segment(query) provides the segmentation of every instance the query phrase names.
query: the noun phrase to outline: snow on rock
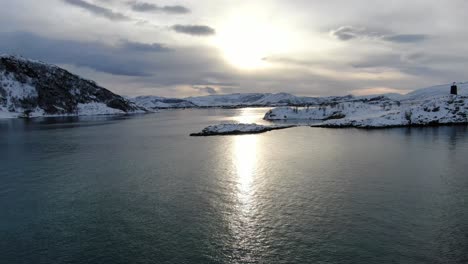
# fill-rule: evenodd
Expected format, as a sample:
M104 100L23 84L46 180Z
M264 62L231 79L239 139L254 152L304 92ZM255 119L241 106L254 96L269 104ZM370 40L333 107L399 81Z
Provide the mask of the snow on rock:
M121 110L113 108L108 107L106 104L102 103L97 103L96 102L92 103L78 104L78 115L82 116L97 115L108 115L125 114L125 112Z
M253 124L233 123L226 124L222 124L209 126L205 128L199 133L193 133L189 136L203 136L226 135L231 135L250 134L254 134L263 133L269 131L289 128L295 126L291 125L276 125L270 126L258 125L254 123Z
M151 109L156 110L156 109L177 108L189 108L196 107L196 105L191 102L188 101L183 99L171 98L167 98L155 96L140 96L135 98L129 99L133 102L138 105L147 109Z
M313 126L330 127L351 127L372 128L402 126L419 126L445 124L453 124L468 123L468 96L460 96L444 95L446 96L433 97L429 100L410 100L394 101L387 98L383 98L379 100L347 102L343 103L331 104L310 108L275 108L266 113L265 120L319 120L323 121Z
M122 97L113 93L105 88L98 86L95 82L88 80L82 78L56 66L41 62L13 56L0 55L0 111L2 112L0 118L9 117L26 117L72 115L79 115L82 113L108 114L113 113L141 113L147 110ZM90 104L91 108L87 107L83 111L83 105ZM108 107L97 106L96 104L103 104Z
M4 71L0 72L3 90L5 94L6 95L1 95L9 99L17 99L34 98L38 96L36 89L29 84L27 83L21 83L14 79L14 77L8 73Z
M382 109L390 109L399 103L391 100L386 97L382 96L369 99L362 99L343 102L334 102L324 103L320 106L306 107L301 108L297 107L283 107L272 109L266 113L264 119L269 120L320 120L339 119L351 114L358 115L371 115Z

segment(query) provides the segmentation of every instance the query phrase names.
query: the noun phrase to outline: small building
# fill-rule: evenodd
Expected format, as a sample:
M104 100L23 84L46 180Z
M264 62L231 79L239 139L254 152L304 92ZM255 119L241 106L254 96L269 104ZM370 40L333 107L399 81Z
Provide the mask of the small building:
M454 82L451 87L450 93L453 95L457 95L458 93L458 88L455 82Z

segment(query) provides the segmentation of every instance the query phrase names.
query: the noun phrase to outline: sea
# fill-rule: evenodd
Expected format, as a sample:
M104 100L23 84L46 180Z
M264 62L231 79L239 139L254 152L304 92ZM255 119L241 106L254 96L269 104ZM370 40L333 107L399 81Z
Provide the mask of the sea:
M363 129L334 129L305 126L252 135L201 137L190 137L189 133L198 132L208 125L227 122L266 123L262 118L267 109L261 108L238 109L203 109L167 110L145 115L11 119L0 120L0 264L35 263L292 263L468 263L468 126L454 126L419 128Z

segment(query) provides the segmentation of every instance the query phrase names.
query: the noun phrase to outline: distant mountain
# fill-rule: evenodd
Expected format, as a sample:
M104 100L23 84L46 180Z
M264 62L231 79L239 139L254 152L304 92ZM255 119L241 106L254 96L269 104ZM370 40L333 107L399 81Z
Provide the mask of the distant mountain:
M147 109L156 109L177 108L192 108L197 107L196 105L191 102L184 99L170 98L161 97L155 96L140 96L135 98L129 99L133 102L138 105Z
M200 107L218 107L241 106L269 106L292 105L297 105L317 103L317 98L313 98L299 97L286 93L268 94L270 93L247 93L243 94L214 95L207 96L197 97L190 97L185 99Z
M150 109L175 108L215 108L222 107L227 108L250 107L268 107L291 106L315 106L325 104L332 104L341 102L362 101L376 100L384 98L388 100L395 100L401 96L395 94L381 95L359 96L348 95L344 96L316 97L304 97L296 96L286 93L278 93L274 94L268 93L235 93L237 94L216 95L182 98L184 99L167 98L155 96L142 96L131 99L137 105Z
M0 57L0 117L15 117L23 115L34 116L79 115L113 114L126 113L144 112L145 109L122 97L113 93L106 89L99 86L94 82L82 78L56 66L37 61L30 60L19 57L4 55Z
M131 99L137 105L150 109L173 108L213 108L222 107L227 108L250 107L266 107L289 106L308 106L319 105L325 103L339 102L353 100L362 100L358 97L355 97L350 95L346 96L332 97L300 97L285 93L278 93L274 94L268 93L235 93L237 94L216 95L182 98L184 99L167 98L155 96L142 96Z
M272 94L252 93L238 94L217 95L183 98L184 99L167 98L155 96L142 96L131 99L137 104L150 109L169 108L195 108L200 107L204 108L209 107L250 107L255 106L259 107L264 106L277 106L298 105L313 104L317 103L317 98L307 98L305 99L285 93Z

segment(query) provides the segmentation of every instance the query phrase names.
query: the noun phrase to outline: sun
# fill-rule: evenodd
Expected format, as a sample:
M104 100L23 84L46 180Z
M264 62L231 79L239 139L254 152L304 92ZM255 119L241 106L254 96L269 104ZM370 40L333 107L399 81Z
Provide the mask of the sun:
M237 68L244 70L251 70L264 68L270 66L266 58L273 55L286 52L290 47L287 31L279 25L275 25L270 19L265 19L258 16L251 16L241 13L225 20L223 24L218 31L215 44L221 51L224 57L228 63Z

